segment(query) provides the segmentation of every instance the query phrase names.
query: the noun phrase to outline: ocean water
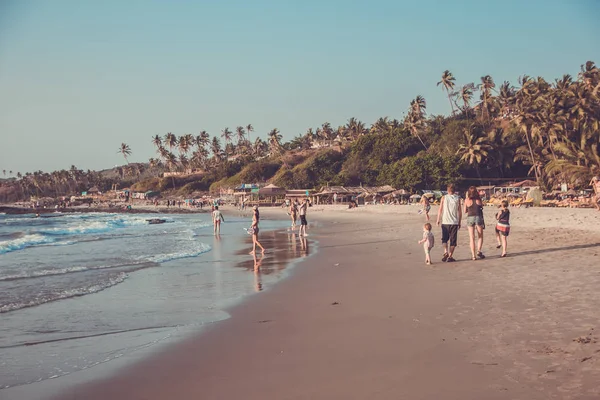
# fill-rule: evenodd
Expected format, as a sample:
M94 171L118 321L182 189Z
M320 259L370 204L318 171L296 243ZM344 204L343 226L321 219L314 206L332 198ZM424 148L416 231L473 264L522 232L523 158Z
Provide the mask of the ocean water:
M229 317L223 310L251 294L269 287L282 277L292 261L308 255L308 244L283 230L287 222L261 219L261 241L270 250L264 258L248 256L252 240L246 232L251 220L243 215L226 215L220 238L214 238L209 214L159 215L94 213L82 214L66 214L54 213L36 217L32 215L0 215L0 390L59 377L106 363L134 352L154 346L182 332L195 332L203 325ZM152 225L147 223L150 218L166 219L167 223ZM260 273L254 268L259 263Z

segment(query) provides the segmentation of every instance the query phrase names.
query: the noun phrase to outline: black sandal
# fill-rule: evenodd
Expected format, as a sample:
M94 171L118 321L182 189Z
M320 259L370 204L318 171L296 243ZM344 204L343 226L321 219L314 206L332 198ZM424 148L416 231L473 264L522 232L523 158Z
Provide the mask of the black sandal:
M477 257L481 258L479 259L483 259L485 258L485 254L484 256L483 254L481 251L477 253Z

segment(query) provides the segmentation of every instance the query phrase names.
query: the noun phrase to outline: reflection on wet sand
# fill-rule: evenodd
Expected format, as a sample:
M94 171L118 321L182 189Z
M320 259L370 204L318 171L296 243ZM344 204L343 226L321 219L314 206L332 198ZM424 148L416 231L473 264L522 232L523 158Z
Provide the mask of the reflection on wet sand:
M254 264L254 277L255 291L257 292L262 291L262 285L261 272L260 268L262 264L263 258L264 260L264 255L262 255L258 259L255 253L253 256Z
M309 255L309 248L307 239L303 237L299 237L295 232L278 230L262 233L259 239L267 251L264 255L254 255L248 259L240 262L235 266L254 272L254 282L255 290L259 291L263 290L263 284L261 276L279 273L284 270L291 261ZM245 241L249 248L252 246L252 240L249 236ZM236 255L246 255L245 249L239 251Z

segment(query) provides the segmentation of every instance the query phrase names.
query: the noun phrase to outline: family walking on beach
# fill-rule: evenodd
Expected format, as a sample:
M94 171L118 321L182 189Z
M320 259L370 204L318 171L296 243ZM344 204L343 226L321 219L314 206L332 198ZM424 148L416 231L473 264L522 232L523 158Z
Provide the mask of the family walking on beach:
M464 203L464 211L462 199L455 193L455 188L453 184L447 186L447 194L442 196L436 222L442 228L442 242L443 252L442 262L455 262L454 252L457 245L458 233L464 213L467 218L467 224L472 260L482 259L486 258L482 251L483 243L483 231L485 227L483 212L483 203L476 187L472 186L468 189ZM510 230L510 212L508 208L508 203L505 199L501 204L500 209L496 214L497 221L495 230L498 248L503 247L501 257L507 257L507 240ZM431 262L430 252L434 245L434 237L431 231L432 225L428 222L424 224L423 237L418 243L423 245L425 254L425 261L429 266ZM426 214L427 222L430 217ZM429 206L429 200L426 205Z

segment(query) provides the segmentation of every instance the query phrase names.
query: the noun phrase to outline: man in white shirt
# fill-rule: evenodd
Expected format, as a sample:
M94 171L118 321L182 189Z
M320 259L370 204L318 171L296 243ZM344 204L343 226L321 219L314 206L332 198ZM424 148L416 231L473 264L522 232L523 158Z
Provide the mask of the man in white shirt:
M454 262L453 254L457 243L457 235L461 225L462 213L461 200L459 196L455 194L455 188L453 184L449 184L447 188L448 195L442 196L439 211L437 217L437 225L439 226L441 221L442 233L442 244L444 251L442 262Z

